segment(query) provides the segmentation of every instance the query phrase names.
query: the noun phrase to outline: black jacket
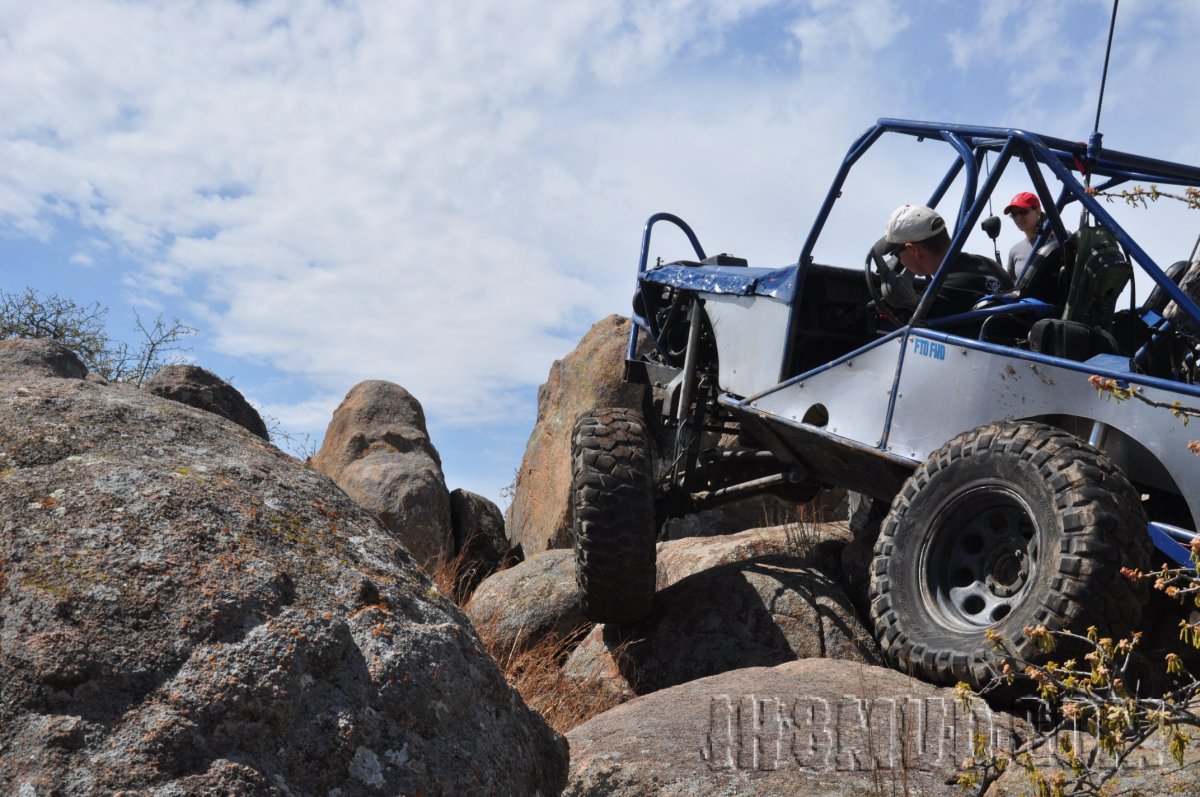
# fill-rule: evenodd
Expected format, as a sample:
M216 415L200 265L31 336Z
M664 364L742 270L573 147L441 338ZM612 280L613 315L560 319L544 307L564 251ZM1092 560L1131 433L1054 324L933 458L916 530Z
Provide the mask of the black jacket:
M1014 284L1007 274L994 260L982 256L961 252L949 266L949 271L928 314L930 319L965 312L984 296L1011 290Z

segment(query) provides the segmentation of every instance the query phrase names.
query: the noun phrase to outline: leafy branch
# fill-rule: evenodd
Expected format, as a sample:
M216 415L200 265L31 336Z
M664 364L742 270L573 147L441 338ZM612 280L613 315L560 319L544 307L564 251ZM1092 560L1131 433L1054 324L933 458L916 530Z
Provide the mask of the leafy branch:
M1158 201L1161 197L1183 202L1189 209L1200 209L1200 189L1193 187L1187 187L1182 195L1161 190L1157 185L1152 184L1147 188L1140 185L1114 192L1108 191L1088 190L1091 195L1104 197L1107 202L1111 203L1118 199L1122 200L1132 206L1148 207L1149 203Z
M1081 636L1066 630L1052 632L1040 625L1022 629L1041 654L1050 655L1064 642L1085 655L1059 662L1034 663L1015 654L1004 638L993 631L984 632L999 655L994 671L997 678L980 693L1011 686L1019 679L1033 688L1049 725L1012 752L988 753L981 745L964 764L958 780L960 787L981 795L998 776L1015 764L1023 770L1036 796L1103 795L1107 785L1128 766L1130 757L1156 735L1164 739L1173 761L1182 768L1186 751L1195 737L1188 729L1200 728L1200 714L1196 709L1200 691L1200 679L1185 668L1182 657L1171 651L1163 657L1170 688L1155 695L1141 695L1141 677L1150 674L1136 651L1142 636L1140 631L1120 640L1099 636L1094 626ZM1190 544L1192 567L1166 567L1149 573L1123 567L1122 575L1135 580L1154 580L1154 588L1176 600L1200 607L1200 537ZM1180 640L1200 650L1200 622L1179 621ZM970 685L961 683L956 688L962 701L974 697Z
M1139 387L1110 378L1092 374L1087 381L1095 389L1101 397L1119 402L1132 399L1149 406L1169 411L1183 422L1186 427L1191 418L1200 418L1200 409L1185 406L1178 401L1168 403L1151 399L1144 395ZM1200 441L1192 440L1187 443L1188 450L1200 456Z

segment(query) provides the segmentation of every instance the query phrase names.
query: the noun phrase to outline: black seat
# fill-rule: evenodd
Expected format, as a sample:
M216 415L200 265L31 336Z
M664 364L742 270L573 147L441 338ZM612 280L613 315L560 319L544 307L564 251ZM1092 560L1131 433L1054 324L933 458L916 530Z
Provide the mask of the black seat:
M1156 284L1142 306L1143 314L1148 311L1161 316L1171 300L1169 296L1163 288ZM1188 269L1189 261L1183 260L1174 263L1165 270L1165 274L1177 285L1181 283L1184 273Z
M1090 226L1081 228L1071 235L1065 246L1053 237L1044 242L1031 256L1010 296L1018 299L1029 298L1063 308L1061 318L1108 330L1111 324L1117 300L1132 275L1132 268L1114 237L1102 227Z
M1070 280L1069 273L1064 273L1064 248L1056 238L1051 237L1033 252L1016 283L1013 293L1017 298L1030 298L1055 305L1061 305Z
M1160 286L1156 286L1139 311L1125 314L1127 318L1119 325L1118 336L1132 356L1133 367L1136 371L1166 378L1177 379L1192 367L1189 363L1197 345L1197 331L1190 319ZM1177 261L1164 271L1189 297L1200 300L1200 261Z
M1113 236L1103 227L1090 226L1080 228L1063 244L1053 237L1043 242L1031 256L1008 300L1035 299L1044 306L1014 305L1011 312L997 317L981 330L981 338L1013 345L1022 345L1022 327L1029 332L1023 341L1030 350L1082 362L1098 354L1117 353L1119 348L1112 332L1116 303L1122 291L1132 276L1132 268Z
M1163 359L1159 356L1161 348L1154 339L1160 332L1163 326L1163 313L1170 301L1170 297L1161 286L1156 285L1139 308L1131 308L1117 312L1114 316L1112 332L1119 345L1120 353L1130 356L1137 354L1138 371L1157 374L1165 370ZM1166 276L1178 285L1190 262L1181 259L1164 270ZM1145 351L1139 351L1153 340L1156 344Z
M1200 260L1196 260L1187 265L1177 278L1173 277L1185 295L1196 301L1200 301ZM1185 329L1193 334L1197 332L1191 320L1175 301L1167 301L1161 313L1162 317L1174 325Z
M1035 322L1029 332L1028 344L1031 351L1077 361L1086 361L1099 354L1114 354L1118 352L1118 346L1110 332L1081 322L1060 319L1046 318Z
M1132 268L1114 237L1104 228L1097 226L1081 227L1071 238L1075 255L1062 320L1075 321L1109 333L1119 297L1132 276Z

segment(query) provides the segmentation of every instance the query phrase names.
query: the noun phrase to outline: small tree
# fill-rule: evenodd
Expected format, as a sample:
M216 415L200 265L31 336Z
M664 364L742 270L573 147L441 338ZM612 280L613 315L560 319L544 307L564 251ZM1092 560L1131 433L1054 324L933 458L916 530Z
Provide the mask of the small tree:
M21 293L0 292L0 338L47 338L60 343L77 354L89 371L111 381L126 382L139 386L161 366L179 360L179 354L187 350L179 342L197 331L176 318L167 323L160 314L149 325L135 312L135 329L141 337L136 346L110 338L106 328L108 309L95 302L81 306L71 299L41 292L28 287Z
M983 691L1021 679L1035 688L1043 723L1040 732L1013 751L990 754L978 746L973 757L964 762L958 783L963 790L982 795L991 783L1013 764L1023 770L1036 797L1100 796L1112 793L1109 783L1120 776L1133 755L1155 735L1166 741L1170 755L1181 768L1184 764L1184 755L1200 722L1195 703L1200 694L1200 682L1174 653L1165 654L1165 673L1174 679L1169 688L1158 694L1141 695L1141 677L1148 674L1133 658L1141 637L1140 631L1120 640L1100 637L1092 627L1083 635L1036 626L1023 629L1046 655L1053 653L1060 641L1069 641L1083 656L1042 663L1031 662L1014 655L1005 640L995 635L989 637L1002 657L999 678ZM1194 594L1200 587L1195 568L1165 569L1156 575L1158 588L1175 581ZM1180 621L1182 639L1200 644L1200 626ZM967 684L957 685L961 700L969 700L974 694ZM1138 578L1146 575L1130 571L1129 577Z
M1034 689L1049 725L1015 751L991 755L979 744L973 757L964 762L958 785L980 796L1012 764L1024 770L1033 794L1043 797L1101 796L1113 793L1112 782L1120 776L1132 756L1155 735L1165 740L1170 755L1181 768L1187 748L1200 733L1200 678L1187 669L1179 653L1167 652L1161 665L1170 685L1159 693L1143 694L1141 679L1155 663L1134 658L1143 633L1139 631L1119 640L1099 636L1094 627L1081 634L1035 626L1022 629L1044 654L1052 655L1063 641L1078 655L1061 661L1033 662L1019 658L1001 636L986 632L999 657L994 680L982 689L983 693L1018 680ZM1180 602L1181 610L1200 609L1200 536L1190 543L1191 566L1164 566L1151 574L1123 567L1123 576L1136 580L1152 580L1155 589ZM1131 400L1171 412L1185 424L1200 416L1199 408L1156 401L1144 395L1139 387L1094 374L1088 380L1102 397L1120 402ZM1200 650L1200 622L1180 618L1180 640ZM958 685L961 699L967 700L974 696L969 684ZM1187 449L1200 456L1200 440L1186 441Z

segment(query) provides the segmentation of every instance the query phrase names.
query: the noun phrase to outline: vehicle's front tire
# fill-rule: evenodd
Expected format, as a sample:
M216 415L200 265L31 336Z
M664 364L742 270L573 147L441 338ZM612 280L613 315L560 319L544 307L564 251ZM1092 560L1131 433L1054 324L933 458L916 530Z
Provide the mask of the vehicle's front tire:
M1148 569L1151 549L1139 495L1108 457L1068 433L1043 424L1020 422L988 425L956 437L939 449L906 481L885 520L876 546L871 579L871 613L877 638L892 665L932 682L984 684L992 680L997 652L984 633L990 630L1000 635L1017 658L1036 661L1038 650L1024 628L1035 626L1082 633L1094 625L1104 637L1126 634L1139 620L1146 589L1119 572L1123 566Z
M644 422L634 410L608 407L579 417L572 435L572 523L577 579L584 615L594 622L623 624L641 620L649 613L655 592L656 576L656 519L652 478L653 460L651 444Z

